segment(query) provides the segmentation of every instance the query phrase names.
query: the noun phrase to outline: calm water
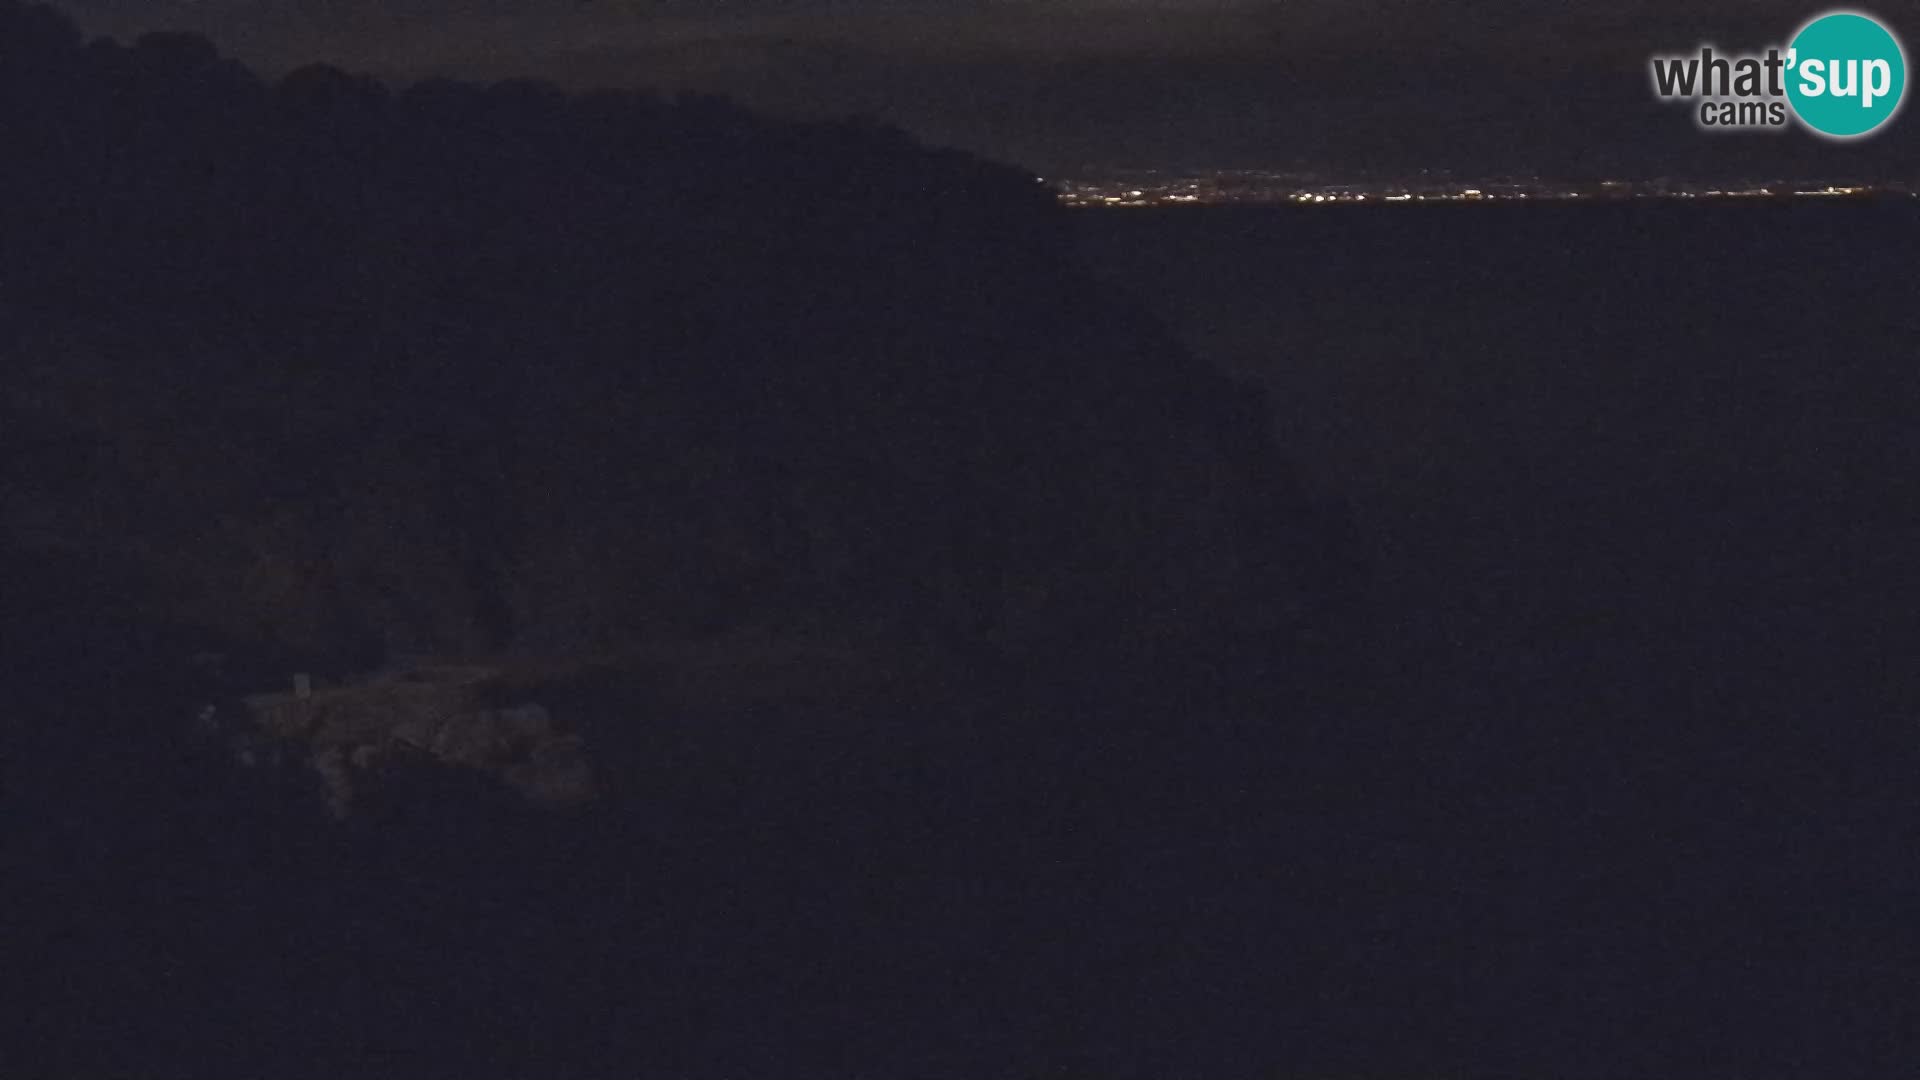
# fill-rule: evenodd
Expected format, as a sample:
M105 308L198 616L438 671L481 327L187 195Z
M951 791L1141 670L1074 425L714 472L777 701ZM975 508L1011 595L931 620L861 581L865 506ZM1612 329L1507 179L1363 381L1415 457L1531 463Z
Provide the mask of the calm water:
M1410 880L1444 880L1459 900L1463 937L1489 925L1501 946L1456 958L1478 983L1539 1003L1527 986L1584 988L1562 1004L1597 1041L1609 1023L1644 1034L1684 1014L1695 1024L1720 996L1784 1029L1839 1010L1883 1019L1905 999L1878 953L1897 934L1914 817L1909 778L1920 774L1920 490L1920 295L1906 269L1920 226L1911 207L1624 207L1092 212L1079 219L1087 255L1171 322L1195 350L1271 392L1277 435L1314 485L1349 498L1376 571L1374 712L1414 793ZM1577 1036L1539 1032L1541 1046L1578 1058Z
M1270 391L1279 438L1314 484L1350 499L1375 562L1400 663L1424 666L1418 684L1468 727L1475 711L1546 712L1668 724L1755 709L1842 721L1914 706L1911 647L1920 641L1920 579L1906 553L1920 549L1919 437L1911 420L1920 401L1920 295L1903 268L1920 228L1910 207L1625 207L1093 212L1081 218L1089 256L1161 313L1206 357Z

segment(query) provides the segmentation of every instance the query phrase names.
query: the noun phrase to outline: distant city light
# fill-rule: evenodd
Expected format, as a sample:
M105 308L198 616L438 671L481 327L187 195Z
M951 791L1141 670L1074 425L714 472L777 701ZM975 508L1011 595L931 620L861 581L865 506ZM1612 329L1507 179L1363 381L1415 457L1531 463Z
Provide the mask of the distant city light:
M1318 206L1381 203L1435 202L1458 203L1605 201L1633 200L1903 198L1920 197L1920 183L1823 183L1795 185L1772 181L1710 186L1668 178L1641 180L1607 179L1580 183L1550 182L1538 177L1505 178L1468 185L1449 181L1442 175L1390 182L1333 182L1314 174L1232 170L1204 174L1132 173L1117 179L1088 178L1048 180L1063 205L1130 208L1159 206L1309 204Z

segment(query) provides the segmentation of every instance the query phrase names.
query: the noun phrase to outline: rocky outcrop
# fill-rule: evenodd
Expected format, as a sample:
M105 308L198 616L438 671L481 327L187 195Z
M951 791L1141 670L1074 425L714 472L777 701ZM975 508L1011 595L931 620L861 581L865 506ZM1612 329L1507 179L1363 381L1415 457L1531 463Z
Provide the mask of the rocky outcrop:
M247 768L273 769L295 764L316 774L329 813L344 820L366 801L394 798L425 769L454 768L480 773L513 790L531 805L554 808L575 806L594 800L599 788L584 737L561 724L539 703L516 700L490 668L419 668L359 684L298 693L255 695L244 700L244 724L228 740L235 763Z

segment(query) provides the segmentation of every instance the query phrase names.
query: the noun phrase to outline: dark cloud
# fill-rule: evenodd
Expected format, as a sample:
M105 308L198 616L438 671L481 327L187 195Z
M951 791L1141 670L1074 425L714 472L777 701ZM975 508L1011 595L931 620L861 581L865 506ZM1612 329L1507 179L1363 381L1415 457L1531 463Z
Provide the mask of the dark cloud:
M1819 7L1785 0L1714 0L1704 3L1503 0L1466 6L1414 0L1315 0L1264 4L1235 0L409 0L377 4L370 0L89 0L74 11L90 28L123 36L158 27L196 30L270 72L320 58L395 78L536 76L571 84L721 90L758 107L799 114L867 113L941 140L1055 170L1114 164L1295 165L1333 169L1404 169L1415 162L1462 169L1693 171L1778 168L1886 171L1910 168L1912 152L1885 138L1844 149L1796 134L1702 137L1680 110L1650 102L1644 66L1650 54L1712 44L1739 49L1781 42Z

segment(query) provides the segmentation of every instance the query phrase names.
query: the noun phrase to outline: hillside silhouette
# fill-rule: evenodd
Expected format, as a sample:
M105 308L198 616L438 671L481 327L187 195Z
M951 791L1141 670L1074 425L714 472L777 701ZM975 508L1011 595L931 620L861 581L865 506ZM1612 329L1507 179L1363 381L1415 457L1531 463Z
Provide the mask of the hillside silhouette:
M399 90L318 66L266 85L194 36L89 43L44 8L6 12L5 294L24 537L154 582L158 611L345 670L403 653L559 649L784 620L880 622L890 633L1025 646L1121 631L1140 636L1299 628L1311 549L1301 503L1270 450L1260 400L1185 356L1149 319L1074 267L1050 193L1018 170L919 146L900 132L858 121L801 127L756 118L722 100L615 92L570 96L543 85L426 83Z
M267 83L191 35L89 42L57 13L4 0L0 14L0 285L7 729L8 888L19 907L20 1041L37 1076L189 1070L202 1075L960 1074L1259 1061L1287 1041L1219 1042L1289 1000L1308 1026L1343 1010L1307 972L1339 966L1330 928L1365 922L1338 898L1350 757L1366 740L1338 722L1364 579L1338 509L1306 497L1268 438L1265 400L1192 359L1138 306L1081 267L1051 193L1023 171L932 148L874 123L783 124L711 98L434 82L398 89L322 66ZM331 687L449 656L496 664L593 747L609 797L577 815L537 816L477 777L423 763L413 788L342 823L325 819L313 769L241 769L187 732L196 710L309 673ZM1293 928L1268 947L1236 946L1231 928L1275 921ZM848 686L788 676L837 649ZM743 641L786 666L761 686ZM193 658L223 657L227 680L209 687Z

